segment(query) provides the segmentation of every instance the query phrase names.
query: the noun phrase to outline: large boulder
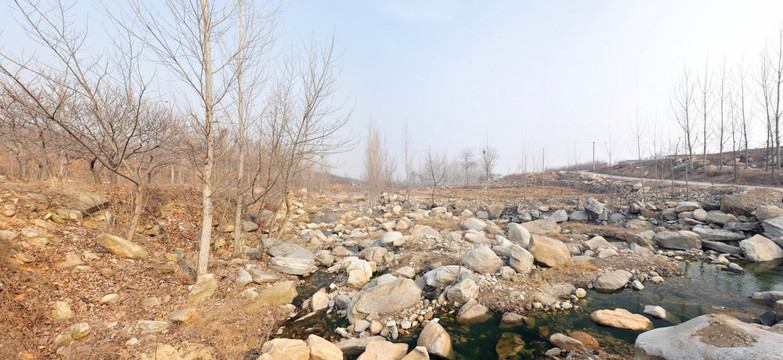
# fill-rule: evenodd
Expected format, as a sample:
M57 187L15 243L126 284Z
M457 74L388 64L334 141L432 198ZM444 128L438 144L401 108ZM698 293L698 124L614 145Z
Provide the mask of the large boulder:
M638 314L633 314L624 309L618 308L614 310L597 310L590 314L590 318L595 322L601 325L617 328L631 330L646 330L652 327L652 322L645 316Z
M677 204L675 208L675 213L679 213L697 210L702 208L700 204L696 202L689 201L685 201Z
M510 241L521 244L525 247L529 246L530 235L529 231L521 225L516 223L508 223L508 231L507 236Z
M744 216L748 217L752 216L752 212L754 211L754 205L750 201L746 199L741 195L730 195L723 198L721 202L720 210L724 212L732 214L738 216Z
M759 205L756 210L755 215L758 220L761 221L773 218L779 216L783 215L783 209L777 206L773 205Z
M294 339L273 339L263 344L261 348L261 355L257 360L306 360L310 359L310 350L305 341Z
M470 300L474 299L478 296L479 290L478 285L470 278L465 278L458 283L451 287L447 292L447 298L451 301L463 304L468 302Z
M213 295L217 288L217 280L215 279L213 274L203 274L198 277L196 284L194 284L190 291L188 295L188 299L193 302L199 302L205 300L209 298Z
M437 230L429 226L419 224L414 226L410 233L413 237L423 237L440 238L440 235Z
M722 226L733 222L737 222L738 220L735 215L730 214L720 211L711 211L707 213L706 220L707 222L720 225Z
M343 353L338 346L327 340L316 335L312 334L307 338L306 343L310 351L310 360L343 360Z
M365 352L360 355L356 360L401 360L406 354L408 349L408 345L404 343L392 343L388 341L383 340L372 342L367 346Z
M470 300L459 309L457 316L457 323L467 323L480 322L485 320L491 317L491 313L487 307L479 303L474 300Z
M620 289L624 287L630 280L633 276L633 274L627 271L623 270L616 270L616 271L605 273L600 276L596 279L594 287L598 290L609 291L615 291Z
M556 333L551 335L549 340L551 344L563 350L570 351L586 351L585 345L580 341L576 339L561 333Z
M535 261L549 267L563 266L572 263L570 252L565 244L561 241L533 234L530 243L530 253L534 256Z
M559 225L551 218L543 218L545 219L540 219L523 223L521 225L531 234L545 235L547 234L554 233L552 234L560 233L561 229Z
M548 217L558 223L560 223L564 222L568 220L568 215L566 211L561 209L556 211Z
M533 268L534 262L534 256L528 251L518 244L514 244L511 248L511 252L509 260L509 265L518 273L523 274L527 274L531 272Z
M309 275L318 270L313 258L303 258L284 256L277 256L269 260L268 267L286 274L304 276Z
M594 198L592 197L588 197L583 204L584 209L589 212L595 215L599 215L603 213L605 210L605 205L600 202Z
M365 317L373 312L382 315L408 308L417 304L421 301L421 290L412 279L399 279L393 281L372 287L359 293L349 307L348 315L349 321L354 322Z
M771 332L768 327L762 325L745 323L728 315L720 314L709 314L700 316L678 325L651 330L638 335L634 345L635 359L649 360L656 359L766 359L783 359L783 334Z
M488 246L479 246L478 248L468 251L461 259L462 263L469 268L479 273L493 273L503 266L503 262Z
M348 275L347 284L352 287L359 288L368 282L372 276L372 268L367 261L358 259L354 259L348 266L346 269Z
M756 292L751 295L751 300L758 303L765 304L771 306L780 300L783 300L783 291L764 291L760 292Z
M134 259L143 259L147 257L148 253L144 248L132 242L110 234L101 234L96 238L96 242L102 247L114 254L122 257Z
M698 226L700 227L695 227L691 230L699 236L701 240L714 241L734 241L741 240L745 238L744 234L725 230L709 228L710 227Z
M76 210L86 215L91 214L99 210L104 209L109 205L109 199L100 194L89 192L79 192L73 196L70 208Z
M297 281L281 281L273 284L260 292L256 299L257 301L275 305L281 305L290 304L298 294L297 289Z
M783 247L783 215L776 217L762 221L761 224L764 230L763 235L769 239L773 241L780 246Z
M584 243L587 248L594 251L600 248L610 248L611 246L612 245L601 236L595 236L589 240Z
M492 219L496 219L500 218L506 206L502 203L495 203L493 204L492 204L487 208L489 216Z
M660 247L675 249L701 249L701 240L698 234L685 230L681 230L679 231L668 231L656 233L653 239Z
M475 276L472 271L464 267L456 265L448 265L444 266L441 266L435 269L429 271L422 276L426 285L437 288L441 288L454 283L458 278L462 278L464 276Z
M783 258L783 248L782 248L772 241L761 235L756 235L740 242L739 246L746 258L751 261L757 262L768 261L780 258Z
M438 356L442 358L453 359L455 355L452 346L452 341L450 336L442 326L437 321L427 321L422 330L417 341L417 346L423 346L427 349L428 353Z
M471 229L479 232L483 232L487 226L486 222L480 219L476 218L469 218L465 220L464 220L461 225L464 230L471 230Z

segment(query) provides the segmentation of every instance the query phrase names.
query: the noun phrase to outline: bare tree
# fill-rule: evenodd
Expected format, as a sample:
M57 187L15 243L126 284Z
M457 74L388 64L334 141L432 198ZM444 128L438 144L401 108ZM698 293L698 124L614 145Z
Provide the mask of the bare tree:
M744 166L746 170L749 165L749 142L748 140L749 136L750 124L752 117L752 104L746 102L746 70L743 61L738 70L738 75L740 92L739 95L741 116L740 114L741 126L742 140L744 143L744 150L745 164Z
M403 148L404 153L403 157L405 173L406 189L406 201L410 201L410 192L412 184L413 161L412 156L410 152L410 142L407 117L406 117L403 130L403 137L404 141Z
M371 123L368 127L368 131L367 142L365 152L365 177L367 184L367 194L370 207L376 207L381 190L383 174L383 159L380 135L378 129Z
M638 161L639 174L639 178L641 185L641 189L642 199L644 199L644 182L643 173L642 158L641 141L645 133L645 128L644 123L640 122L638 110L638 106L637 105L635 122L632 128L632 134L636 140L636 144Z
M725 108L726 101L728 94L727 84L728 80L725 62L721 65L720 76L720 80L718 101L719 105L719 120L717 130L718 130L719 144L719 162L718 166L721 171L723 168L723 161L724 147L726 143L726 131L727 127L725 113L726 109Z
M236 79L236 73L231 66L243 47L234 45L238 40L230 30L236 23L236 8L233 4L220 7L210 0L166 0L163 6L153 6L134 0L131 5L133 21L119 21L129 33L133 34L150 48L159 62L181 80L197 97L203 116L192 116L203 140L200 157L201 168L197 170L202 186L202 213L197 272L199 276L207 273L213 222L213 203L215 159L215 113L217 107L230 91ZM161 8L165 9L165 13L161 13Z
M474 155L472 150L470 148L466 148L461 151L459 156L460 166L463 172L463 179L466 186L470 184L470 177L471 171L476 164L473 158Z
M246 205L246 195L248 191L248 182L245 174L246 130L251 105L265 77L266 53L273 40L272 33L274 29L277 9L271 7L269 3L265 3L261 8L256 8L252 3L248 5L244 0L237 0L237 6L238 10L237 51L235 66L236 86L237 136L237 158L234 227L233 239L234 237L233 255L237 257L242 255L242 243L241 239L242 225L242 214Z
M19 59L1 54L0 71L4 93L33 116L58 128L85 152L113 174L113 178L122 177L134 185L133 213L127 227L126 239L133 240L143 208L143 195L151 177L160 167L167 164L164 148L176 125L165 108L146 98L148 80L142 78L139 65L140 51L130 37L114 39L113 45L114 57L87 54L84 45L87 34L86 30L77 28L68 16L69 8L57 1L48 3L15 0L15 6L22 19L21 24L32 39L41 44L51 56L48 61L41 56Z
M321 44L314 41L302 48L301 53L295 58L289 58L286 62L286 67L277 81L277 94L274 98L274 126L281 129L283 155L278 163L278 167L281 172L280 183L285 213L278 233L279 237L286 228L292 212L289 188L304 169L317 164L317 160L323 154L329 155L343 151L352 147L354 143L340 133L350 118L351 111L339 103L333 103L333 97L340 69L335 50L335 40L333 36L329 41Z
M492 175L493 170L497 163L499 157L496 149L490 146L488 138L485 140L485 144L482 149L481 160L481 165L485 175L487 194L488 201L490 197L490 183Z
M446 168L447 158L445 153L437 153L432 150L428 150L425 156L424 167L423 173L425 174L431 187L431 203L434 207L435 202L434 199L434 194L436 189L444 180L446 176Z
M702 123L703 125L703 134L702 139L703 151L702 168L706 167L707 163L707 146L708 136L707 129L709 108L708 103L712 104L710 100L711 92L711 84L710 82L708 60L705 58L704 77L699 79L698 82L700 87L701 99L701 109L700 109L703 119Z
M765 111L766 138L765 165L765 169L771 170L771 179L774 180L775 156L773 149L775 142L774 143L773 127L774 117L772 113L773 112L771 82L770 73L768 65L766 52L762 51L760 55L760 59L759 84L761 88L761 97L760 102Z
M687 151L688 157L688 168L693 169L693 132L694 122L692 118L693 114L693 90L694 85L690 78L689 72L685 67L679 84L675 89L675 96L671 106L677 123L683 131L684 139L684 145Z

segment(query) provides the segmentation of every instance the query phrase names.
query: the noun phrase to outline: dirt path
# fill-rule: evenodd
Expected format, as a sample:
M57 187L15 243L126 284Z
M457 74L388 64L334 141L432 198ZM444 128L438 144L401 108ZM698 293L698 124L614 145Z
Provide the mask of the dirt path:
M745 185L731 184L717 183L701 182L689 181L687 186L704 187L734 187L748 190L761 189L765 189L783 192L783 188L761 185ZM638 181L639 177L632 177L612 175L591 172L589 171L578 171L583 174L599 176L612 179L634 181ZM671 181L673 184L678 185L685 186L686 182L682 180L667 180L662 181ZM648 178L644 178L645 181L657 182L661 182L661 180Z

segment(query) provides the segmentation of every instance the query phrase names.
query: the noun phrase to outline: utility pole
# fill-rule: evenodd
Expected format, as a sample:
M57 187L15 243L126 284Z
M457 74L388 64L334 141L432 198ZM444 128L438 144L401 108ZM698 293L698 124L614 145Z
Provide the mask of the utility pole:
M594 172L596 171L595 156L595 141L593 141L592 144L592 171Z

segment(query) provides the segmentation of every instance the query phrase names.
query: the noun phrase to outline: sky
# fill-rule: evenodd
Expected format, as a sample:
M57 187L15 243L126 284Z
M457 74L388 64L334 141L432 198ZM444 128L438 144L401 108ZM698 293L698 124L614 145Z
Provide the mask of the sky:
M497 173L504 174L519 171L525 151L529 163L540 163L543 149L546 167L591 160L592 143L596 141L596 158L607 161L610 147L613 160L635 158L635 141L631 129L638 112L645 134L643 157L651 156L653 131L665 138L680 136L670 106L674 89L685 67L695 75L704 72L705 61L712 70L725 61L728 67L738 67L743 60L749 70L756 70L761 49L776 38L783 21L783 1L299 1L286 3L281 20L283 38L336 35L343 62L339 94L355 102L350 128L362 138L370 120L379 125L393 155L402 157L403 123L407 119L417 164L428 150L445 151L454 156L467 146L477 152L487 141L500 152ZM335 157L336 173L361 177L363 142L354 151ZM758 119L752 134L757 146L764 141L762 120Z
M712 73L721 63L734 70L743 62L751 75L758 68L760 52L766 44L774 42L783 23L783 1L721 1L624 1L470 1L290 0L283 3L279 21L277 48L284 51L310 39L327 40L334 34L341 67L335 99L352 105L352 117L341 135L358 140L355 149L330 157L335 174L361 178L363 174L363 154L368 124L375 122L397 162L402 163L403 125L407 119L414 162L419 167L427 150L446 152L453 157L467 147L477 152L487 143L498 150L500 158L495 172L505 174L519 171L525 157L531 171L543 155L547 168L590 161L594 141L598 160L608 161L610 148L614 161L635 158L636 145L632 130L637 113L645 133L642 144L644 158L652 155L652 138L675 139L681 135L674 121L671 104L675 87L685 68L694 76L704 73L706 63ZM3 51L21 51L30 45L19 35L10 12L0 11L0 42ZM89 14L88 20L102 17L98 1L77 1L74 11ZM760 107L756 108L751 147L761 145L764 138ZM711 149L718 148L713 136L707 141ZM718 118L714 109L709 118Z

